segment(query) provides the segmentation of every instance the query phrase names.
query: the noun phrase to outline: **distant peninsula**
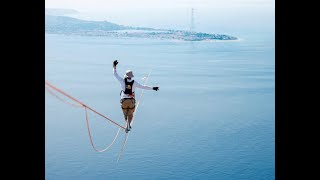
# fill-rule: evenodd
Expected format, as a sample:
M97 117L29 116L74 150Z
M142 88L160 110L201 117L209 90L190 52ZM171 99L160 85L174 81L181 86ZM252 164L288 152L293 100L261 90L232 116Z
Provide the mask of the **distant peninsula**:
M78 19L66 16L60 16L45 14L45 32L51 34L69 34L91 36L123 37L147 38L158 39L169 39L173 40L194 41L224 40L237 40L237 37L227 35L219 34L213 34L180 30L158 29L142 27L133 27L120 25L106 21L91 21Z

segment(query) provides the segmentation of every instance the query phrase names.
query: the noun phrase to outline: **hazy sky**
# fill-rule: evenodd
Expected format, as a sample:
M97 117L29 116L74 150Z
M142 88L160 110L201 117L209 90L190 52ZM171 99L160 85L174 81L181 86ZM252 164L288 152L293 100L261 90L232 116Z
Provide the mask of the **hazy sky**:
M216 31L230 31L244 30L249 28L253 29L262 30L273 28L274 24L274 20L275 0L45 0L45 8L59 8L74 9L80 11L80 14L73 16L77 18L92 20L105 20L124 25L160 28L187 29L190 27L191 12L191 8L195 8L194 17L195 30L210 32L213 28Z
M257 8L274 6L274 0L45 0L45 6L51 8L69 8L87 11L101 11L109 9L120 8L187 8L193 7L197 8L202 7L213 8L236 7L248 8L259 7Z

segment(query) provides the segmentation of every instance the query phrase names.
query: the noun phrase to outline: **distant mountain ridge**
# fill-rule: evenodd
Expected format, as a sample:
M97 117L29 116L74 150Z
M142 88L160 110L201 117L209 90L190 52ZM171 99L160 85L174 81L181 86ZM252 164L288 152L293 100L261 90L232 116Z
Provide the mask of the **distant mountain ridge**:
M173 39L189 41L217 40L236 40L237 38L232 36L217 34L212 34L179 30L158 29L141 27L132 27L128 26L120 25L106 21L97 21L83 20L70 17L66 16L58 16L50 15L46 14L45 19L45 30L47 33L58 34L71 34L93 36L100 36L123 37L132 37L145 38L168 39ZM72 12L71 10L67 12Z
M70 17L64 16L58 16L46 15L45 18L45 28L46 32L52 33L59 32L73 33L87 31L93 31L98 30L105 31L118 30L122 30L127 29L127 27L119 25L105 21L92 21L82 20Z

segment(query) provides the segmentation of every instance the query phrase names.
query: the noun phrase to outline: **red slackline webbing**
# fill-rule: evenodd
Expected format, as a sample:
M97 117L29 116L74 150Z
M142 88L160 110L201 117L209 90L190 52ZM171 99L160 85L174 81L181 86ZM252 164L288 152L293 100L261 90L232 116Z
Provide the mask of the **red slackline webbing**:
M45 81L45 84L52 88L53 89L64 95L80 104L84 107L92 111L108 120L118 126L123 129L124 129L126 128L120 125L114 121L98 112L86 105L81 102L75 98L69 95L63 91L54 86L47 81Z
M107 150L113 145L119 134L121 128L119 126L119 128L115 137L111 143L111 144L106 147L105 149L99 150L96 148L93 142L90 129L89 125L88 118L87 108L85 106L86 119L87 127L90 140L90 142L93 148L96 152L103 152Z

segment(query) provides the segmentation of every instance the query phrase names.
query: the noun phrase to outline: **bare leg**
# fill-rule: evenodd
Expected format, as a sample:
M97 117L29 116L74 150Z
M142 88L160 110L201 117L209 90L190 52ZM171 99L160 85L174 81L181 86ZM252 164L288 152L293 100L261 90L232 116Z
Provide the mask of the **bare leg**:
M128 121L127 123L128 118L128 114L129 112L128 111L130 110L126 109L121 109L123 110L124 118L124 119L126 123L126 128L128 128Z
M133 118L133 117L134 116L129 116L131 117L127 119L129 119L129 124L130 126Z
M126 109L125 119L126 123L126 129L130 128L129 127L129 123L131 122L128 122L128 117L129 109Z
M131 123L133 119L133 115L134 109L129 109L128 114L129 127L131 128Z

